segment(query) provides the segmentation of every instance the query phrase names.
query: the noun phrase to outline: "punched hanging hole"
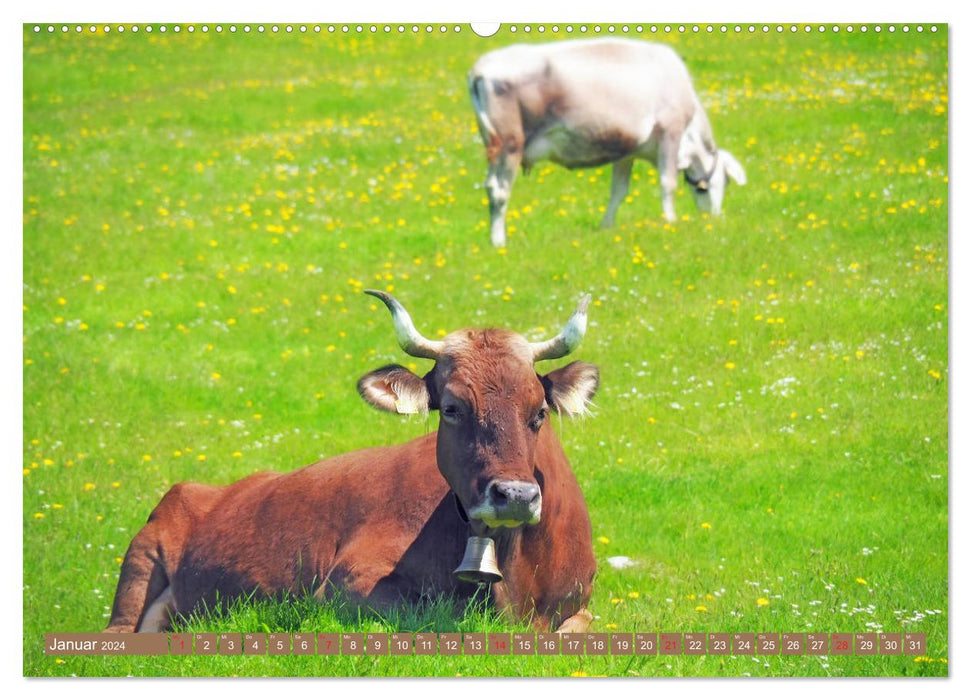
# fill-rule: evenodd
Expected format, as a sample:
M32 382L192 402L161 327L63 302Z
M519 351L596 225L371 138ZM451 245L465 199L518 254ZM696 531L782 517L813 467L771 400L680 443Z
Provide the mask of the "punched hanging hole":
M474 22L470 25L473 32L480 37L489 37L497 33L501 25L499 22Z

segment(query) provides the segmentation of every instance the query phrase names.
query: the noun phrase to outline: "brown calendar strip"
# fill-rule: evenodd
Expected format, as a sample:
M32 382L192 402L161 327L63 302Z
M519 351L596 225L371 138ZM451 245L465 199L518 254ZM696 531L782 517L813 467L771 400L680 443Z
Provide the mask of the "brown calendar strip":
M841 656L899 655L926 656L926 635L922 633L611 633L396 633L232 633L156 634L134 633L112 634L45 634L44 650L47 655L233 655L409 656L436 655L494 656L553 655L578 656L673 656L734 655L773 656L826 655Z

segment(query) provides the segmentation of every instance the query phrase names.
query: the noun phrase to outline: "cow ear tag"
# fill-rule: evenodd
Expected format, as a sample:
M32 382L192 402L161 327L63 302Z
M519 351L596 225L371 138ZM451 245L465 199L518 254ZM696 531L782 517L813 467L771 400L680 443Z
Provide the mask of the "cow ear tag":
M495 583L501 581L503 577L497 564L495 544L494 540L488 537L473 536L469 536L463 560L453 574L461 580L474 583Z

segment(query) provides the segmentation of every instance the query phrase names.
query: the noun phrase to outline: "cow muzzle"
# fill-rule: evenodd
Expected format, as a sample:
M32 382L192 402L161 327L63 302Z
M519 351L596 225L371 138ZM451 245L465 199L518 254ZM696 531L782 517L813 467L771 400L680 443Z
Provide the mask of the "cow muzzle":
M539 486L533 482L502 480L493 480L488 484L483 501L468 511L468 517L472 520L479 520L492 529L503 527L510 528L539 523L541 517L542 497Z

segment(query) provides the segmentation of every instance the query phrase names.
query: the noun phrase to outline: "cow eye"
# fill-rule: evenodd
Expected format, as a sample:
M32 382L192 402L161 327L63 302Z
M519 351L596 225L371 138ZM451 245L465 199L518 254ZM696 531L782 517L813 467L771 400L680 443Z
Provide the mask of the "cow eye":
M538 431L547 418L549 410L545 405L539 409L533 418L529 423L529 427L534 431Z
M459 405L454 403L448 403L443 405L440 411L440 415L446 422L455 423L459 422L462 415L462 411Z

